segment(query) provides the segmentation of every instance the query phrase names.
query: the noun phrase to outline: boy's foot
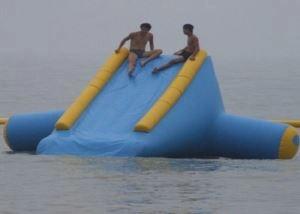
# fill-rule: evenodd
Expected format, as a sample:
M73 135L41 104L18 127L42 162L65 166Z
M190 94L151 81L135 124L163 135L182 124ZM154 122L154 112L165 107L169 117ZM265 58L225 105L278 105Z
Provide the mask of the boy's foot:
M141 67L144 67L145 66L147 62L145 61L141 61L140 64Z
M152 71L152 73L158 73L160 71L159 68L155 67Z
M133 71L128 71L128 76L131 77L133 76Z

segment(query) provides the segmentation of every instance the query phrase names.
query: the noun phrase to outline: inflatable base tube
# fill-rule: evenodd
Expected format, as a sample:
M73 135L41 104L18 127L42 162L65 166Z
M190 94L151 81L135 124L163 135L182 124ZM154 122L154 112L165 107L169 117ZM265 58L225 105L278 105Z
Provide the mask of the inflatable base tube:
M32 113L18 114L11 116L8 121L4 129L4 134L7 145L14 151L23 152L21 151L31 152L35 151L37 146L41 139L49 135L53 131L56 121L60 118L64 111L52 111L50 112Z
M209 141L208 151L206 157L221 157L245 159L289 159L294 157L297 152L299 143L299 138L298 131L291 126L284 124L271 122L264 120L238 116L222 113L216 120L210 133L206 133L212 138ZM53 112L36 113L18 114L10 117L4 129L6 141L9 147L16 152L35 152L40 141L51 134L54 129L54 125L64 112L62 111L51 111Z
M237 116L224 113L217 118L212 134L213 142L211 142L211 150L213 156L243 159L290 159L295 155L298 149L299 139L298 133L296 129L286 124L276 123L264 120Z

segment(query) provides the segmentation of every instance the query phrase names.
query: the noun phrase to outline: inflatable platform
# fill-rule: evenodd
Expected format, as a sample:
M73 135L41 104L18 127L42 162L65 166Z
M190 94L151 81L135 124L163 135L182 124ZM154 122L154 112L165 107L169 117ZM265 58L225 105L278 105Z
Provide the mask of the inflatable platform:
M5 122L4 135L8 146L14 151L31 151L44 155L113 156L149 157L188 158L216 158L221 157L245 159L290 159L296 155L299 143L298 131L292 126L284 123L234 115L225 112L219 87L215 74L211 57L203 49L198 53L194 62L189 60L185 63L175 65L157 74L152 74L152 69L170 60L172 56L164 55L148 63L145 67L141 68L138 63L133 77L127 77L127 63L128 50L124 47L119 54L113 54L100 69L70 106L65 110L13 115Z

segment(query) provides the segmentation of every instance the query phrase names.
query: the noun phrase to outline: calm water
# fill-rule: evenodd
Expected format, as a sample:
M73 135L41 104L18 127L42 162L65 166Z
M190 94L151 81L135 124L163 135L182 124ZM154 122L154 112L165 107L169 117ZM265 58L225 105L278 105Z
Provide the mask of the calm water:
M6 214L79 213L193 213L300 213L300 187L298 183L300 176L300 160L297 155L293 160L284 161L274 160L241 160L219 159L214 160L194 159L136 158L86 158L63 156L39 156L28 154L12 154L1 138L0 147L0 213ZM76 56L47 59L27 56L3 59L0 62L1 75L0 80L0 115L8 116L21 112L45 111L66 108L95 73L105 58L101 56L83 60ZM299 105L300 77L299 73L300 67L296 61L238 61L231 59L214 59L217 77L219 81L227 111L235 114L271 119L300 119Z

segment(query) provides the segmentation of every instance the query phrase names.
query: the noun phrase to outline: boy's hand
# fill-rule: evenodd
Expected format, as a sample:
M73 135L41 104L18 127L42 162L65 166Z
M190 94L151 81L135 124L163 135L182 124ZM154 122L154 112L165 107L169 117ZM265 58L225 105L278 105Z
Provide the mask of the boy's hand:
M191 56L188 58L192 61L196 60L195 59L195 56Z

